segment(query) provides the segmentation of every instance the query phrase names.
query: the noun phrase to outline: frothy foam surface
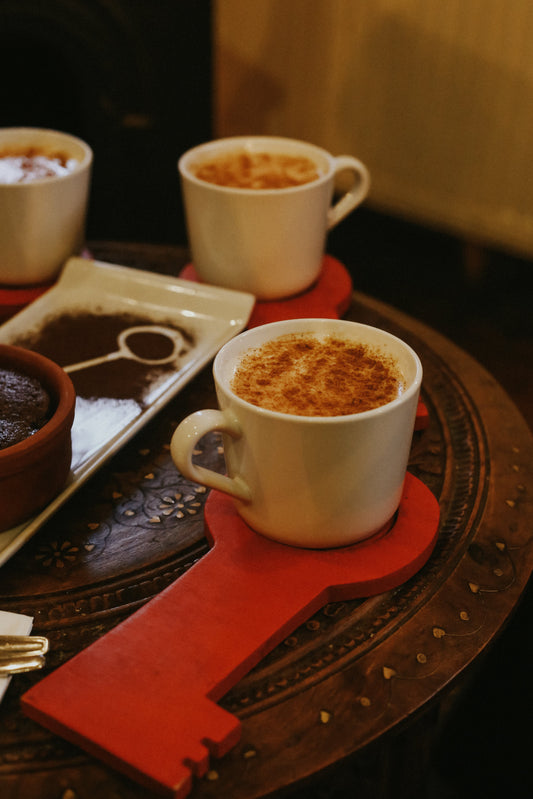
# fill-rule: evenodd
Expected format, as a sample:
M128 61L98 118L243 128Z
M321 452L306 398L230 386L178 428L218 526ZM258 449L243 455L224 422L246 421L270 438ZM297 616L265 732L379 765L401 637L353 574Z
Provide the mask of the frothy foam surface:
M319 171L315 163L308 157L266 152L258 153L249 153L242 151L237 151L199 162L192 170L198 179L221 186L250 189L273 189L286 188L305 184L319 178Z
M23 153L0 153L0 184L9 184L24 183L47 178L61 176L73 171L78 162L74 159L70 159L62 155L46 155L33 149L29 150Z
M381 406L397 398L404 390L405 382L398 364L394 358L369 345L351 340L334 337L318 338L311 334L284 336L247 351L239 362L231 383L232 390L241 398L255 405L278 412L306 416L339 416L362 412Z

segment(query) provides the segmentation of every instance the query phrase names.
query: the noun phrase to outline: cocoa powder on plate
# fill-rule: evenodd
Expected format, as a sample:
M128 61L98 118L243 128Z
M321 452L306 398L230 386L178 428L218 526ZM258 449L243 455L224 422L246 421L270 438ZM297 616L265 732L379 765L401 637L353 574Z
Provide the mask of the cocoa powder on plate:
M92 313L80 311L71 313L62 313L45 319L40 328L17 339L15 343L43 354L63 367L118 351L118 337L126 328L156 324L152 318L133 314ZM179 366L175 361L155 366L125 358L120 358L70 373L77 395L86 399L95 398L132 399L142 405L152 383L161 376L178 370ZM157 332L137 332L128 337L128 346L138 357L150 359L162 359L171 354L173 344L167 336ZM189 333L171 322L158 320L157 325L164 325L180 332L188 349L193 342Z

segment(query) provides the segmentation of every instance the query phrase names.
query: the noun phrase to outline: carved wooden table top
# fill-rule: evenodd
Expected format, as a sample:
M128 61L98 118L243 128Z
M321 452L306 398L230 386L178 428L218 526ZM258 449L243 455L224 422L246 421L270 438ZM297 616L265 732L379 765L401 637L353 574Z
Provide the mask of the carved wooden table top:
M195 784L190 799L252 799L281 793L379 740L439 701L497 634L516 605L533 568L532 482L533 442L528 427L504 391L479 364L439 334L390 307L356 292L345 317L388 329L408 342L420 355L424 368L423 398L429 412L429 427L415 434L409 467L438 497L442 513L437 547L426 566L402 587L369 600L335 603L324 607L286 639L225 696L221 704L243 721L242 741ZM214 390L209 366L79 491L0 571L0 608L34 616L34 633L49 636L50 650L46 670L52 670L110 629L175 580L208 550L203 531L203 509L207 491L182 479L171 462L168 445L177 422L193 410L214 405ZM0 707L0 795L2 799L135 798L152 794L26 718L18 709L19 696L44 675L42 671L14 677ZM186 261L184 251L173 247L96 243L91 248L98 259L176 275ZM204 455L209 466L221 465L221 441L214 435L206 441Z

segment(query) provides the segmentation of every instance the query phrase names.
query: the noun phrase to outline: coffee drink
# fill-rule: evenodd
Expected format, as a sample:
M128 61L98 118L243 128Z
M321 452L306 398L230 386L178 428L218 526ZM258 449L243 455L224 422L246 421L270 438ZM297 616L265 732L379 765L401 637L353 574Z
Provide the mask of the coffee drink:
M78 161L60 152L47 153L43 150L35 147L29 147L21 150L0 151L0 183L5 184L25 183L46 178L63 176L69 173L78 165Z
M332 336L321 338L308 334L295 334L280 337L249 350L241 357L231 382L231 388L238 397L265 409L302 416L342 416L367 411L391 402L402 393L405 381L398 365L394 358L367 344Z
M247 189L279 189L303 185L319 178L319 171L316 165L310 158L279 153L259 152L248 152L240 150L203 161L191 169L198 179L214 184L227 187Z

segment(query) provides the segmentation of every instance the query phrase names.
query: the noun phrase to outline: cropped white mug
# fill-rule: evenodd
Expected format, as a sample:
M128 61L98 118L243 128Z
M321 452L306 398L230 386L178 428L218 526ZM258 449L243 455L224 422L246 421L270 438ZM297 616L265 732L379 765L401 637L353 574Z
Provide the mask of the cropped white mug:
M75 165L67 174L18 183L0 183L0 283L19 286L49 282L56 277L69 257L80 254L85 243L85 230L93 156L91 148L79 138L59 131L35 128L2 128L0 132L0 154L23 154L29 150L48 156L60 153Z
M189 479L232 495L239 514L252 529L268 537L284 543L304 547L323 548L347 545L368 537L379 530L392 519L400 503L413 433L423 368L416 353L400 339L380 329L349 321L322 319L298 319L262 325L240 334L225 345L216 356L213 369L219 409L203 410L194 413L181 422L171 439L171 455L179 471ZM289 333L309 333L318 337L331 336L362 342L395 359L403 377L404 389L396 399L372 410L344 416L298 416L264 409L241 399L232 390L230 381L245 351ZM192 455L203 435L214 430L223 432L227 476L196 464Z
M320 147L293 139L268 136L244 136L216 140L198 146L185 153L178 161L189 242L194 266L200 279L207 283L252 293L259 299L267 300L290 296L309 288L320 274L327 233L364 200L369 191L370 179L368 171L362 162L349 155L335 157ZM316 166L320 177L311 182L286 188L258 189L221 186L196 178L195 169L200 163L240 151L251 153L266 153L308 157ZM342 174L343 190L332 206L336 180Z

